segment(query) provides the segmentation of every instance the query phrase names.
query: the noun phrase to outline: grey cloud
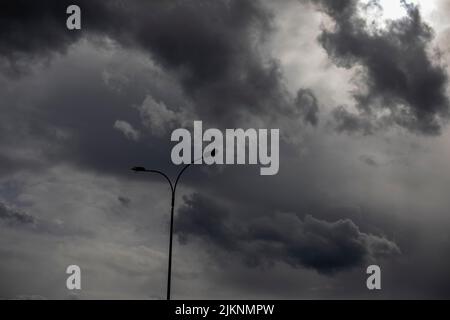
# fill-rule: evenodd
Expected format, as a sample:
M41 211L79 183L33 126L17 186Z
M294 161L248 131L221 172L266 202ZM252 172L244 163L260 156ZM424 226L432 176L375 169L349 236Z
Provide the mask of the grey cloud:
M312 91L308 89L299 89L296 96L295 100L295 104L302 117L306 123L309 123L314 126L318 124L318 115L319 109L318 102L316 97Z
M349 112L343 106L339 106L332 111L332 114L334 118L334 123L332 123L337 132L343 132L348 133L359 132L364 135L368 135L373 134L376 129L376 125L374 124L372 120Z
M167 107L165 103L161 101L156 101L153 97L148 95L140 106L137 107L140 113L142 119L145 126L149 128L154 135L159 136L166 134L172 129L179 125L183 122L183 118L187 115L180 112L175 111Z
M80 33L68 32L63 32L66 17L65 13L68 5L68 1L56 1L46 0L38 2L22 1L2 1L0 5L1 18L0 21L0 65L11 75L24 72L32 65L40 62L43 58L48 59L52 55L66 52L68 46L80 37Z
M118 196L118 200L123 206L128 207L131 203L131 199L127 197L123 196Z
M234 1L165 2L129 1L126 6L120 1L79 1L83 16L83 29L78 32L69 32L65 26L65 8L70 2L49 0L30 5L27 1L4 1L0 9L8 18L2 21L0 39L0 54L14 65L23 57L34 58L51 56L53 52L64 52L68 46L83 37L96 36L107 36L125 47L138 48L146 52L164 68L177 75L186 95L191 99L204 120L210 120L214 123L236 122L249 114L262 117L272 114L292 113L301 100L307 100L303 116L307 122L316 123L316 97L309 91L301 91L296 101L289 93L283 84L281 71L275 59L264 55L261 46L272 31L272 14L258 1ZM27 7L27 12L23 12L22 7Z
M140 132L135 129L134 129L132 125L125 121L121 120L116 120L116 122L114 124L114 128L118 130L124 134L128 139L135 141L139 140L140 134L138 133Z
M378 161L372 156L368 155L361 155L359 158L362 162L370 166L374 167L378 167L379 165Z
M381 258L399 254L400 250L395 243L381 236L361 232L351 219L344 219L331 222L320 220L308 215L303 219L292 213L278 213L268 216L257 217L247 222L228 219L228 211L210 199L195 194L190 198L185 198L185 204L179 211L176 223L176 230L182 243L186 243L191 237L201 239L205 245L209 245L239 256L247 263L254 266L279 262L284 262L295 268L303 267L310 268L324 274L331 274L358 266L368 261L375 261Z
M301 89L295 98L285 87L277 60L264 54L262 48L272 31L272 13L258 1L168 2L129 1L125 7L123 1L81 1L77 4L82 8L82 31L68 31L65 25L65 8L69 1L43 1L37 4L20 1L2 1L6 18L1 22L4 26L1 32L14 28L14 37L6 34L0 38L1 56L11 62L33 67L35 60L51 59L54 54L67 53L62 59L68 59L67 63L56 65L57 58L49 65L50 74L43 70L40 93L27 87L19 94L31 100L20 109L10 108L4 116L20 123L27 131L21 139L21 143L42 139L42 147L38 151L44 163L68 162L90 169L126 174L123 169L138 163L150 163L157 167L166 166L169 149L167 131L175 126L183 126L197 119L205 121L207 126L229 127L247 125L252 116L268 127L284 123L276 118L287 119L296 123L317 123L317 100L311 90ZM106 37L113 40L122 50L137 51L152 61L161 72L148 75L150 79L131 81L127 90L110 90L108 83L99 84L96 75L99 71L105 80L101 53L86 52L86 48L115 51L102 42ZM112 124L132 140L139 138L139 143L130 143L117 134L112 134ZM65 133L68 139L60 139L47 131L50 127ZM2 138L10 142L19 130L15 129ZM7 103L15 106L22 103L15 95ZM34 114L33 118L22 116L26 113ZM22 12L22 7L28 7L27 13ZM166 78L170 78L170 84L166 84ZM27 79L37 77L32 74ZM116 149L122 150L119 156Z
M26 213L20 212L9 207L4 204L5 203L0 202L0 220L6 221L8 223L14 225L32 225L36 223L36 221L34 217Z
M209 241L222 248L229 249L236 249L238 245L236 235L236 227L231 225L227 224L228 213L226 210L210 200L195 193L191 198L184 196L184 206L179 209L176 221L176 229L181 243L187 243L189 236L197 236Z
M64 225L64 223L57 221L53 221L38 218L28 213L16 210L5 204L0 201L0 222L4 222L6 226L20 228L34 232L58 236L66 236L77 235L90 236L90 233L82 229Z
M34 16L29 20L10 16L1 22L25 21L14 25L17 43L35 43L26 37L52 37L52 32L69 34L41 44L43 48L17 45L9 35L0 37L2 57L14 65L34 68L34 61L52 59L47 66L14 79L1 75L0 176L20 181L12 195L0 187L4 199L22 208L23 200L35 224L10 226L14 218L2 218L2 285L3 296L37 292L50 297L66 297L54 275L63 270L53 259L59 257L51 247L61 243L69 264L83 247L90 252L81 262L99 266L89 282L93 287L81 297L145 297L150 293L158 295L165 284L167 220L170 193L158 176L133 174L127 169L132 165L146 165L163 170L173 177L178 168L170 165L169 129L199 117L231 127L240 119L238 113L253 114L265 125L278 116L296 121L294 134L304 140L300 150L293 150L280 143L280 175L261 178L256 166L196 167L183 175L179 192L200 192L221 202L198 196L186 199L176 218L179 241L190 245L175 251L174 259L181 259L174 272L174 294L181 297L248 297L257 292L268 297L369 297L361 279L365 274L361 263L402 252L401 258L407 261L414 251L423 265L430 263L422 254L431 248L445 251L440 242L430 243L408 230L424 226L410 217L422 217L432 225L443 226L439 232L430 226L430 234L446 237L448 221L435 216L446 215L448 206L444 192L448 183L445 164L446 139L428 139L426 143L411 134L406 138L367 136L362 137L330 134L317 127L309 137L300 127L318 124L326 80L315 86L313 91L303 87L296 94L286 93L279 63L259 50L272 31L272 15L256 2L219 1L215 2L80 1L83 12L83 31L74 34L65 29L65 8L57 9L48 1L39 1L41 7L18 0L16 13ZM336 109L334 123L343 132L362 131L368 135L393 124L393 117L377 119L374 111L353 114L343 107ZM412 275L400 284L395 279L383 283L400 286L395 295L383 288L384 297L406 297L404 293L416 290L422 270L406 273L398 263L391 273ZM382 164L389 150L404 154L411 165L408 169L398 163L374 170L361 162L360 154L375 154ZM142 135L138 142L127 139L112 126L117 119L131 124ZM205 256L208 252L237 268L234 279L228 265L209 265ZM146 244L161 252L154 256L146 250L136 250L132 259L126 254L138 244ZM38 279L42 284L29 291L29 281L37 272L50 275ZM142 263L143 256L160 264L157 275ZM437 274L430 270L434 283L447 283L444 272ZM45 262L38 271L15 267L17 263L33 267L36 261ZM334 284L342 290L332 295L326 288L307 288ZM423 153L406 147L411 141L427 148ZM44 179L40 174L61 165L53 177ZM157 105L140 114L150 96ZM294 14L292 24L296 31L304 21ZM279 120L280 130L285 133L292 124ZM34 255L27 259L16 259L16 251ZM222 284L204 270L209 268L222 279ZM445 269L448 262L437 259L432 263ZM295 32L286 41L305 40ZM330 4L338 9L348 2L337 1ZM30 208L30 185L36 188ZM295 59L309 61L300 50ZM345 82L331 73L330 81ZM111 46L102 41L106 37L115 41ZM87 180L101 183L92 189ZM71 170L83 175L79 178L70 175ZM248 265L273 267L249 269ZM315 69L306 84L316 77ZM284 2L272 2L274 6L283 6ZM26 7L33 9L24 13L18 12ZM421 295L427 296L431 283ZM45 23L54 27L35 27ZM108 191L105 200L100 191ZM447 290L438 297L449 296ZM108 251L111 242L116 248ZM112 263L116 272L110 273ZM306 277L310 286L304 287Z
M450 104L446 91L448 84L448 76L444 68L430 58L427 52L434 36L433 30L422 18L418 7L404 2L408 15L401 19L389 22L386 29L371 30L364 18L358 14L359 0L332 1L326 0L311 0L316 4L336 22L335 28L331 30L324 30L318 39L337 66L349 68L361 65L363 68L361 80L366 88L353 93L359 112L353 116L339 109L335 114L339 131L351 131L360 130L369 134L374 127L395 124L412 132L427 135L436 135L441 133L442 126L447 123ZM388 115L382 115L380 120L376 119L382 111L388 112ZM370 5L378 5L378 1L372 1Z

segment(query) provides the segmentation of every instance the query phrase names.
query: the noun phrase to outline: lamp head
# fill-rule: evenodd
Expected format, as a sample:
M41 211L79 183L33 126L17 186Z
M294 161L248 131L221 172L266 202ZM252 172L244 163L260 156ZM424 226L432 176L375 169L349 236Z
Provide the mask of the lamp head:
M138 172L145 172L146 170L146 168L144 167L136 166L130 169L133 171Z

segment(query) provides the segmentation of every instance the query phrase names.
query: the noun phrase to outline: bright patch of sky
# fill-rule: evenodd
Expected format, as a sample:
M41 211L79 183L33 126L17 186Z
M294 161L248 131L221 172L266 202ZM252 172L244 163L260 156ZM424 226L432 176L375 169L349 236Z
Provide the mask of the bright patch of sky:
M374 26L381 28L385 27L389 21L396 20L406 16L407 14L407 10L404 3L418 5L423 16L426 20L430 19L433 13L437 8L436 1L430 0L379 0L375 1L371 0L361 0L361 6L362 14L368 15L368 21Z

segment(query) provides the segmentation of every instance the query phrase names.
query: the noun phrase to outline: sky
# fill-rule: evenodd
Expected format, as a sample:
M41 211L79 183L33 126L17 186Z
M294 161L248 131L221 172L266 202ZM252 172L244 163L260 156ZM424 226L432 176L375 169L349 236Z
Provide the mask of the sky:
M446 0L285 0L219 0L212 1L76 0L81 10L82 30L68 30L66 9L73 1L43 1L5 0L0 2L0 261L0 299L165 299L166 287L171 187L158 176L135 173L128 169L136 165L162 170L174 178L181 167L171 164L171 132L178 128L192 128L194 119L203 121L203 128L276 128L280 130L280 167L277 175L261 176L255 165L206 165L189 167L178 186L175 207L172 288L173 299L450 299L450 199L447 192L450 186L450 82L450 2ZM81 267L82 290L66 289L66 267L74 264ZM381 267L382 290L368 290L366 268L373 263Z

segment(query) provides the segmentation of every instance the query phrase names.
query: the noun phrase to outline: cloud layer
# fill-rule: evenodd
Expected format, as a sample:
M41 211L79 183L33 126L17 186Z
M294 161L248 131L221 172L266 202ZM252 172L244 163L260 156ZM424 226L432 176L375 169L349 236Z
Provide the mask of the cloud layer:
M257 166L191 166L184 174L177 189L173 279L173 293L176 298L369 298L450 297L448 266L448 186L449 130L448 125L447 73L433 47L445 45L447 12L439 1L440 22L424 15L420 8L408 5L407 16L384 25L372 24L365 14L362 0L210 1L79 0L82 11L82 31L67 31L65 9L71 2L63 0L26 1L6 0L0 3L0 224L0 298L26 297L73 298L65 288L65 267L79 263L85 278L80 298L164 298L166 275L170 188L159 176L135 174L128 169L136 164L162 170L174 178L180 169L170 163L170 130L191 126L193 120L202 120L205 128L280 128L280 173L270 177L260 177ZM379 264L383 271L383 291L374 294L364 287L367 264ZM441 59L449 59L448 51L441 51ZM370 1L371 10L378 8L377 1ZM364 135L340 134L357 131Z
M361 1L354 0L336 1L318 0L313 2L331 18L335 24L331 30L324 30L318 39L331 58L338 65L347 68L358 66L363 67L357 81L361 81L354 95L359 115L353 115L341 107L335 110L338 131L350 131L359 130L366 133L395 124L415 133L429 135L441 134L442 127L448 121L450 102L446 92L448 85L448 76L444 67L430 57L431 42L434 36L432 28L423 20L418 7L406 2L402 3L407 8L407 16L398 20L389 21L384 28L371 24L361 13L363 5ZM367 3L366 8L379 6L378 0Z
M382 237L361 232L357 226L349 219L327 222L308 215L303 219L293 213L276 213L270 216L257 217L249 222L230 219L227 210L213 201L198 194L194 194L191 198L186 198L184 206L180 208L176 223L176 229L181 241L186 242L190 237L199 238L207 245L212 245L211 251L216 253L226 251L238 257L252 266L265 265L277 262L283 262L295 268L300 267L305 267L314 269L320 273L329 274L355 267L382 257L387 257L401 253L396 244Z

